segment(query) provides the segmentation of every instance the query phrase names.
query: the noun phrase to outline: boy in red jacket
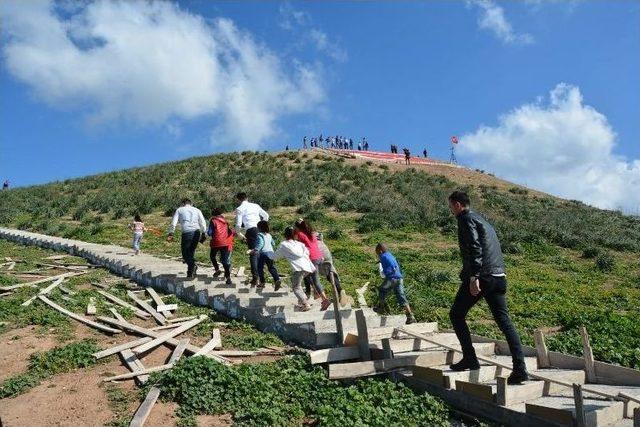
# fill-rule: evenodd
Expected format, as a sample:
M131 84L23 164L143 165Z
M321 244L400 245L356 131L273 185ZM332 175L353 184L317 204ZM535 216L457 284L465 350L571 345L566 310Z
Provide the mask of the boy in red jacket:
M223 267L226 284L232 284L230 276L231 264L231 256L233 245L233 239L236 233L230 228L228 223L224 217L220 208L213 208L207 233L211 237L210 244L210 259L215 270L213 277L217 277L221 274L216 256L219 252L220 256L220 261Z

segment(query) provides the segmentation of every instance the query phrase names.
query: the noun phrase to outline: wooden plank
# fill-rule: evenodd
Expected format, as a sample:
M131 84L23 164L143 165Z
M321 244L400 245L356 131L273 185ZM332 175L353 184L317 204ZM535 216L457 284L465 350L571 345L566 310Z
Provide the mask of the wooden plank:
M582 386L579 384L573 384L573 390L575 410L575 423L576 427L586 427L586 420L584 404Z
M47 295L55 288L61 284L64 279L65 278L58 278L51 284L45 288L39 291L39 293L25 301L20 305L22 306L28 306L40 295Z
M197 318L197 316L193 315L195 316L187 316L185 317L168 319L167 322L170 323L177 323L186 321L191 320ZM218 324L220 323L219 321Z
M371 356L368 335L367 327L366 322L366 318L362 309L360 309L355 311L356 319L356 323L358 334L358 346L360 353L360 360L367 361L371 360Z
M114 329L92 321L74 313L67 310L53 302L43 295L38 295L38 298L51 307L72 318L80 322L104 332L111 333L120 333L120 330Z
M146 320L151 316L149 314L126 302L114 295L102 290L98 290L97 292L109 300L123 307L131 309L135 315Z
M202 315L196 319L186 322L182 324L176 328L155 338L151 341L140 346L133 348L133 352L137 354L143 353L162 344L169 339L174 337L195 326L205 320L208 316Z
M358 347L349 346L347 347L341 347L318 350L309 353L312 364L328 363L359 358L360 352Z
M143 370L139 370L137 371L105 378L102 382L106 382L122 380L135 378L137 376L145 374L150 374L155 372L159 372L170 369L176 364L174 363L166 363L168 364L160 365L155 367L147 368Z
M174 311L178 309L178 305L176 304L164 304L162 305L158 305L156 308L157 311L162 313L165 317L173 316L173 314L169 311Z
M147 286L146 291L150 296L156 305L156 306L160 305L164 305L164 302L160 296L153 288Z
M334 314L335 321L338 340L340 344L344 343L344 331L342 321L342 317L338 303L338 293L335 281L334 275L331 271L332 264L327 262L325 265L329 271L329 275L330 283L332 287L332 298Z
M185 322L181 322L183 323L169 323L165 325L158 326L156 327L150 328L150 330L155 331L159 331L163 330L172 329L178 327Z
M212 339L207 343L197 352L193 356L205 355L211 351L218 347L222 347L220 331L218 328L212 330Z
M143 337L136 340L125 343L94 353L93 355L96 359L100 359L114 354L119 353L124 350L139 346L147 342L151 341L152 337Z
M96 302L94 297L90 297L87 307L86 312L87 315L95 315L97 311L96 305L95 304Z
M121 321L125 321L126 323L126 319L122 316L119 313L115 308L111 307L110 306L109 310L114 316L117 319Z
M59 275L51 276L41 279L35 281L12 285L0 287L0 290L11 290L20 288L28 286L33 286L62 278L66 278L81 275L86 273L86 271L82 272L72 272L64 273Z
M147 303L136 296L134 292L130 291L127 291L127 296L131 299L148 313L161 325L166 324L166 318Z
M126 322L121 321L108 317L103 317L101 316L97 319L105 323L119 327L127 331L152 338L156 338L162 335L157 332ZM227 365L231 364L231 361L220 356L209 353L207 356ZM189 344L186 349L186 351L192 354L196 353L200 348L196 346ZM174 338L172 338L166 341L166 344L174 347L178 345L179 341Z
M394 353L391 347L389 338L386 338L382 340L383 352L383 359L393 359L394 357ZM389 379L394 382L397 382L397 376L395 372L390 372L389 375Z
M386 359L348 363L334 364L329 364L329 379L339 379L356 378L364 376L368 376L377 375L390 372L394 370L403 369L415 366L436 366L444 364L447 362L448 351L433 351L418 355L402 356L391 359Z
M633 427L640 427L640 408L635 408L633 414Z
M583 349L583 355L585 363L585 369L587 380L587 382L594 383L596 382L596 376L594 363L594 359L592 349L589 341L589 337L585 327L580 325L579 330L582 339Z
M129 369L133 372L144 370L145 368L141 361L137 357L130 349L123 349L120 353L122 359ZM145 384L149 377L148 373L143 375L139 375L134 378L135 382L139 385Z
M551 366L549 358L549 353L546 345L545 338L543 333L541 329L536 329L534 333L534 338L535 346L537 354L538 366L540 368L547 368Z

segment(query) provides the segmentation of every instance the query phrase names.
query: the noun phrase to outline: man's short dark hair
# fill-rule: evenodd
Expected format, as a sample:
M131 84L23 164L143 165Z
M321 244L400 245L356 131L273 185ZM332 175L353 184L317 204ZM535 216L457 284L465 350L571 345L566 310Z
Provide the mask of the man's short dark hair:
M190 204L192 203L190 199L188 198L183 198L181 201L181 202L183 205L186 204Z
M240 201L243 201L247 199L247 194L244 192L240 192L236 194L236 198Z
M455 191L448 197L449 201L454 202L458 202L462 205L466 207L470 207L470 199L466 192L460 191Z
M375 250L381 253L387 252L388 250L388 248L386 244L381 242L376 245Z

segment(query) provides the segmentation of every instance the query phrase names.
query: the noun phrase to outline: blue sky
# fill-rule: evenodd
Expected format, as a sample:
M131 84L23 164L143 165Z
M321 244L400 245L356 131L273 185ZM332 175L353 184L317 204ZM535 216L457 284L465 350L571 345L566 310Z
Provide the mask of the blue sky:
M461 135L460 158L464 163L569 198L576 198L598 206L635 211L640 199L625 200L624 186L640 182L640 2L530 0L518 3L477 0L466 2L181 2L177 8L169 4L100 2L82 6L2 2L2 58L0 66L0 177L20 186L216 152L242 149L281 150L287 144L297 148L303 135L338 134L359 138L366 135L374 148L386 150L391 142L419 151L426 146L434 157L447 158L451 134ZM123 16L143 19L130 26L122 24Z

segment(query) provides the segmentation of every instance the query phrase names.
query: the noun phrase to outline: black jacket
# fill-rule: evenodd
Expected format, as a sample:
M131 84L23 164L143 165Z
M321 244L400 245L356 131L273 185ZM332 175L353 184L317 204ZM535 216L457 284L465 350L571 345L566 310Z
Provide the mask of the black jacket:
M480 277L495 274L505 274L505 268L500 243L493 227L481 216L477 213L471 210L466 210L457 216L459 245L463 262L463 267L459 277L464 280L474 276Z

